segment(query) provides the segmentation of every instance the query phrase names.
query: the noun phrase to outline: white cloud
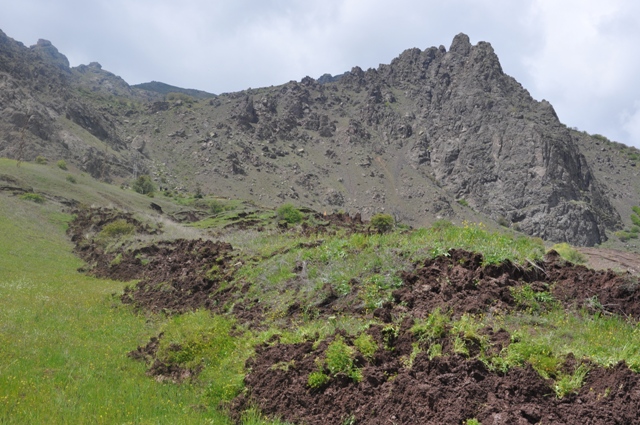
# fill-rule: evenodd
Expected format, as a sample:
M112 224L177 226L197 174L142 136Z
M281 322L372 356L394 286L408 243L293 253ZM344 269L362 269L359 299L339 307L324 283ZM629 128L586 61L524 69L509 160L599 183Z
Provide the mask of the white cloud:
M562 121L571 126L576 126L584 130L606 134L610 137L640 146L640 138L624 132L619 125L620 111L626 109L640 98L635 76L640 70L640 62L634 53L640 36L640 28L635 21L639 16L640 6L633 2L624 0L612 0L605 2L594 0L568 0L562 1L536 0L532 5L527 25L528 31L538 39L539 47L522 59L533 83L530 89L535 97L542 96L553 104Z
M358 66L365 69L389 62L407 48L448 45L458 32L467 32L473 43L489 40L500 58L504 71L513 76L539 100L544 98L550 101L565 124L640 146L640 139L631 124L640 96L640 85L634 79L640 72L640 58L634 52L640 41L640 3L633 0L450 0L234 0L180 0L57 0L0 0L0 28L10 36L28 45L40 38L47 38L76 65L96 61L133 84L153 80L181 86L219 92L279 84L306 76L317 77L326 72L337 74Z

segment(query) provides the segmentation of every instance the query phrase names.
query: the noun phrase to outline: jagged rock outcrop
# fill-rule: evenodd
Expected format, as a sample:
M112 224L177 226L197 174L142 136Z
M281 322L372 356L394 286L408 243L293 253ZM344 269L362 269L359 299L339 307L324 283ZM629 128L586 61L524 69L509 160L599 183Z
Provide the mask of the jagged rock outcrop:
M595 142L587 135L578 136L559 121L550 103L534 100L518 82L504 73L490 44L482 41L473 46L465 34L456 35L448 51L444 46L406 50L388 64L366 70L357 67L337 77L305 78L278 86L217 95L203 94L156 83L130 87L124 80L104 70L97 62L70 69L65 57L45 40L29 49L0 33L0 155L30 159L41 153L53 159L63 158L94 176L105 180L130 178L133 172L149 172L164 187L198 189L221 196L244 198L274 206L289 200L322 211L360 212L365 218L379 212L392 213L396 219L415 226L427 225L438 219L493 221L551 241L565 241L578 245L594 245L606 240L607 234L621 227L621 211L627 217L630 206L640 204L640 192L616 191L618 179L608 179L600 160L589 146ZM626 175L623 167L615 171Z
M524 232L550 240L566 240L578 245L594 245L606 240L604 228L614 226L620 220L595 180L587 163L573 142L569 130L560 123L551 105L547 101L537 102L512 78L504 74L497 57L487 42L472 46L467 36L460 33L454 40L448 53L434 47L421 52L416 49L406 51L388 67L381 67L381 80L393 87L410 89L411 97L421 105L420 114L412 121L416 127L424 129L417 144L418 166L430 165L436 179L456 198L465 200L470 206L495 218L502 218L516 224ZM401 136L408 137L406 130Z

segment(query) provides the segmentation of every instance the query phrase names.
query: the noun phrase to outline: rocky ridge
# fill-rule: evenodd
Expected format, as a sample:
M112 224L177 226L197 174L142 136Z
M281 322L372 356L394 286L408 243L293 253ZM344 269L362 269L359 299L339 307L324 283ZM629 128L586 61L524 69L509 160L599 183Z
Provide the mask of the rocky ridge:
M563 126L548 101L535 101L519 83L504 73L490 43L471 44L466 34L456 36L450 48L408 49L387 65L365 71L357 67L339 77L324 76L317 80L308 77L282 85L198 99L185 95L171 99L158 93L131 86L95 63L70 69L66 60L50 43L42 41L29 49L0 34L0 80L2 101L0 155L30 159L40 154L52 158L63 158L99 178L125 181L142 172L150 172L161 188L201 189L216 195L249 199L274 207L288 200L321 211L360 212L366 217L382 210L411 225L426 225L440 218L498 223L544 239L588 246L603 243L611 233L626 223L630 207L639 203L640 187L623 188L606 182L606 176L617 171L632 180L634 169L614 160L612 172L602 168L593 152L597 140ZM36 63L35 71L26 72L29 63Z

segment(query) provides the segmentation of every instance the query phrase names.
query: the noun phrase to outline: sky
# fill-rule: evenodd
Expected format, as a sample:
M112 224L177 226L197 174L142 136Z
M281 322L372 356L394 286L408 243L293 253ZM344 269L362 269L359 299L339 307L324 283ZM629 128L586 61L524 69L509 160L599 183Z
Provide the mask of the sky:
M325 73L336 75L358 66L365 69L388 63L406 49L444 45L448 49L454 36L462 31L469 36L473 45L482 40L491 43L501 62L504 71L516 79L538 100L546 99L553 105L561 121L566 125L640 148L640 7L638 0L244 0L0 0L0 31L30 47L40 39L50 40L68 58L72 66L96 62L131 84L158 81L185 88L194 88L217 94L280 84L310 76L316 78Z

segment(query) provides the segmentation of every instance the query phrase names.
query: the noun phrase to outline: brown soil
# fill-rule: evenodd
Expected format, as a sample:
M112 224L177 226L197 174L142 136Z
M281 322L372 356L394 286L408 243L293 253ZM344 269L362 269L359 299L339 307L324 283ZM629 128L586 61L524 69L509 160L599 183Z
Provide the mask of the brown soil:
M559 399L555 396L551 381L544 380L531 367L510 369L507 373L490 372L480 360L467 358L454 354L430 359L425 352L418 354L411 365L406 364L406 359L411 350L411 337L403 331L394 345L379 351L370 363L356 358L356 363L362 366L363 378L361 383L339 374L318 390L309 388L307 381L310 373L317 370L316 358L323 358L328 342L322 342L316 350L311 342L289 345L280 344L259 346L255 357L247 363L250 372L245 379L247 391L236 399L230 407L234 413L255 405L264 413L293 423L316 424L462 424L467 419L476 418L483 424L627 424L636 423L640 405L640 376L631 371L622 363L609 370L593 366L578 394L572 394ZM370 333L382 344L379 329L374 328ZM576 366L575 359L569 358L567 364L570 369Z
M358 384L340 373L322 388L312 389L307 384L309 373L318 370L317 359L323 359L329 341L324 341L315 348L312 342L289 345L272 342L258 348L255 357L247 362L246 391L231 404L230 409L234 415L251 406L256 406L264 413L293 423L316 424L460 424L467 419L476 418L483 424L636 424L640 405L640 377L623 364L607 369L593 365L579 393L557 399L552 382L544 379L529 367L512 369L505 373L490 371L482 362L472 357L480 351L474 340L465 341L470 357L453 353L453 343L446 338L432 343L440 343L446 356L429 359L427 344L415 340L409 329L415 318L424 318L437 307L449 310L456 316L466 313L482 313L520 308L509 289L527 284L535 291L549 291L566 306L594 308L594 296L609 311L636 317L640 316L638 287L632 275L593 270L565 263L554 251L541 263L524 268L508 263L483 267L481 255L454 249L449 255L426 261L402 276L405 285L394 293L394 301L374 313L388 323L405 318L396 336L377 325L368 330L381 347L372 362L356 356L355 365L362 367L363 379ZM484 329L491 341L490 353L496 354L510 343L507 331ZM579 363L569 355L564 368L570 374ZM422 350L410 365L410 358L414 343L419 343Z
M222 284L228 282L235 271L231 245L226 243L198 240L178 240L168 243L163 243L126 253L118 266L111 268L120 269L131 264L141 263L143 258L147 263L142 272L142 280L133 287L126 288L121 301L155 312L162 311L173 313L178 313L202 307L218 311L223 302L216 294Z
M441 256L418 265L413 271L403 273L404 286L394 292L394 303L388 303L374 314L387 322L407 314L417 318L423 318L436 308L451 310L456 317L468 312L473 314L527 308L527 305L518 305L512 294L512 289L528 285L536 292L547 291L567 307L594 309L640 318L640 285L637 278L629 273L619 274L610 270L598 271L566 263L553 251L548 254L544 262L526 267L517 266L509 262L482 267L482 256L460 250L451 250L448 256Z
M452 341L446 338L429 342L441 344L444 356L431 359L427 355L430 345L416 339L409 330L415 319L424 318L438 306L458 317L465 313L487 313L527 308L514 300L512 289L528 285L535 291L549 291L562 305L640 317L640 286L636 277L629 273L618 274L608 270L598 271L565 263L554 251L542 262L524 267L507 262L483 267L481 255L453 249L449 254L417 264L413 270L402 274L404 285L393 293L393 300L373 313L387 323L403 322L396 328L374 325L367 331L381 347L371 361L356 356L355 365L362 368L363 380L357 383L340 373L322 388L310 389L307 383L309 374L319 368L315 358L322 359L331 340L288 345L273 341L260 347L247 363L246 390L228 407L237 420L244 409L255 406L267 415L280 417L292 423L319 424L460 424L467 419L476 418L483 424L636 424L640 405L640 378L623 363L607 370L593 365L580 391L559 400L555 395L552 381L546 381L530 368L515 368L506 373L491 371L473 356L479 353L478 341L464 340L470 356L454 354ZM176 313L203 307L216 312L225 312L225 306L234 305L231 313L245 322L260 323L262 313L257 305L247 305L237 302L248 289L228 285L239 264L230 244L198 240L166 242L121 253L117 262L86 235L96 235L106 223L123 218L135 225L138 232L152 232L127 214L102 209L97 215L80 213L69 231L78 248L78 253L92 265L94 274L126 280L141 279L136 285L125 290L122 301L146 310ZM189 370L157 361L158 338L130 353L131 357L143 360L149 365L148 373L157 379L179 382L197 375L198 370ZM510 335L504 330L483 329L491 342L490 354L496 354L510 343ZM359 220L343 216L330 220L349 228L360 228ZM564 367L569 374L580 363L569 356ZM346 308L342 313L363 315L365 311ZM410 360L416 342L422 351ZM344 341L353 345L352 339L343 333ZM329 304L325 311L336 314Z

